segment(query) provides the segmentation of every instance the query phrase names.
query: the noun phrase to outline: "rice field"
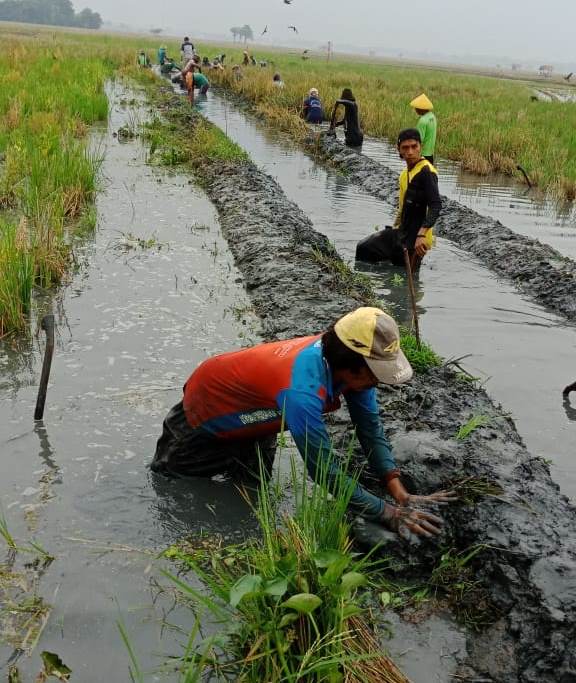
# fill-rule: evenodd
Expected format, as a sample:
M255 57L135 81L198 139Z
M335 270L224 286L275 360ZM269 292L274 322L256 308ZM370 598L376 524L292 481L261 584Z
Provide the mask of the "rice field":
M229 69L222 73L211 71L210 76L254 103L259 112L287 130L301 132L300 110L302 101L311 87L318 87L327 115L344 87L350 87L359 103L362 125L368 135L395 140L398 130L416 124L417 117L409 105L410 99L425 91L434 103L439 123L439 132L436 152L438 156L462 162L464 169L484 175L494 173L515 174L518 163L525 168L533 182L561 197L571 199L576 196L576 105L557 102L532 101L534 83L449 72L427 68L365 63L356 58L327 60L319 55L303 61L300 56L254 49L255 59L268 61L268 68L244 67L241 80L234 79ZM227 63L241 63L241 50L228 46L220 51L227 52ZM283 89L274 88L271 81L273 72L279 72L285 85ZM218 54L218 48L210 46L204 51L210 55Z
M14 35L8 26L2 33L3 48L0 60L0 335L25 328L34 289L48 287L64 278L70 260L72 227L94 221L92 204L98 184L99 154L89 147L88 133L92 124L106 119L108 111L104 85L115 69L133 59L134 51L130 48L110 49L106 42L96 49L80 34L55 33L30 27Z

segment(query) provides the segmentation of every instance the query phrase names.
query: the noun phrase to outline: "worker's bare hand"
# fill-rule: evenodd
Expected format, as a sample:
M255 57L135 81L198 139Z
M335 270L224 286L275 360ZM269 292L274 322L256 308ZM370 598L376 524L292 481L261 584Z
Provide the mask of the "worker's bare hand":
M396 532L401 536L405 538L409 538L410 534L432 538L442 532L443 519L429 512L415 509L405 506L396 506L385 504L385 508L380 518L384 525Z
M426 237L418 236L415 243L415 252L420 258L424 257L428 250L428 247L426 243Z
M405 505L413 507L417 507L429 505L439 505L444 506L457 501L458 497L455 491L447 490L443 490L427 495L409 495L405 501Z

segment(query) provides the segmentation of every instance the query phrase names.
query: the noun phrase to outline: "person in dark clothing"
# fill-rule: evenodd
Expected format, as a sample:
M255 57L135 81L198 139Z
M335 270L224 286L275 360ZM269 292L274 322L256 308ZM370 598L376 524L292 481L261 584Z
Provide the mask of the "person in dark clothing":
M348 146L359 147L362 145L364 136L359 124L359 119L358 106L350 88L346 88L342 91L341 98L337 100L334 106L331 118L330 131L335 135L335 127L344 125L345 141ZM336 121L339 106L344 106L344 116L341 121Z
M304 100L303 105L302 116L306 122L317 124L322 123L324 115L321 101L319 97L319 91L315 88L311 88L309 92L309 96Z
M438 189L437 171L431 163L422 157L420 133L415 129L406 129L401 132L398 138L398 148L400 156L406 161L406 168L400 176L399 208L395 224L364 239L356 245L356 260L369 262L389 261L398 266L404 265L404 249L408 250L413 271L418 270L422 259L432 247L434 239L433 227L439 216L442 204Z

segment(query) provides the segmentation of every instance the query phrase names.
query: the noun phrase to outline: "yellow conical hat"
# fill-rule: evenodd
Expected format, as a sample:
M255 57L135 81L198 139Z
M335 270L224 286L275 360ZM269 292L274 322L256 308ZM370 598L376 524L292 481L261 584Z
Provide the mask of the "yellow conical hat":
M410 102L410 106L416 109L431 111L434 108L432 103L426 94L422 93L421 95L415 98Z

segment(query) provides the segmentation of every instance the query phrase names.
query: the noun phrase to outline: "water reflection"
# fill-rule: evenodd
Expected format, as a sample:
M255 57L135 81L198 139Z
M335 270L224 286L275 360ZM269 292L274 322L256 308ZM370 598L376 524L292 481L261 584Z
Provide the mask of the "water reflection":
M149 479L157 497L152 504L154 514L159 524L170 538L176 538L206 532L238 537L253 536L258 527L251 505L250 491L246 490L241 491L234 483L224 478L203 478L199 477L181 478L173 478L150 472Z
M413 316L408 282L406 272L403 267L397 267L390 264L370 264L356 260L355 265L356 270L370 275L377 294L385 300L385 304L400 325L412 327ZM427 309L422 303L425 293L424 286L419 273L413 273L413 278L416 302L416 310L418 317L423 316Z
M566 415L569 420L576 422L576 407L572 406L568 396L563 399L563 404Z

